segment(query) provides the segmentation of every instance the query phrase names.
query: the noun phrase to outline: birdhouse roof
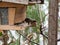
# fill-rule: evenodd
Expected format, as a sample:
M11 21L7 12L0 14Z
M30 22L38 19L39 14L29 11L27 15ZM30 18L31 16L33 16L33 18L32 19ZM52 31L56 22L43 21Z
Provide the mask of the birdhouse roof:
M2 2L7 2L12 3L23 4L28 4L28 0L0 0Z
M39 4L43 4L44 0L0 0L0 7L21 7L21 5L33 5L37 3Z

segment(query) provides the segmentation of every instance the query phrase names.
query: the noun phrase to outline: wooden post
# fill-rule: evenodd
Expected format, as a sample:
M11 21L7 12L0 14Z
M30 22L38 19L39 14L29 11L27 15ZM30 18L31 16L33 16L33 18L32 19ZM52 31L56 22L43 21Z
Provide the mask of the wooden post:
M49 24L48 29L49 27L48 32L48 45L57 45L57 32L58 28L57 30L58 26L58 0L50 0L49 7L49 18L48 22Z

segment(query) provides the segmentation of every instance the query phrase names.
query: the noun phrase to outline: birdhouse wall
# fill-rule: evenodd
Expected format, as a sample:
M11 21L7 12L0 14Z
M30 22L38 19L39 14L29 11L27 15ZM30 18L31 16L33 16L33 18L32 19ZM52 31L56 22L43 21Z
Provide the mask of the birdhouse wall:
M9 25L14 25L15 14L16 12L15 13L16 9L17 8L8 8L8 19Z
M3 26L4 24L5 23L11 25L13 25L15 23L21 22L25 20L26 16L26 10L27 6L23 6L25 5L21 6L20 8L0 8L0 25L2 21L3 23L4 21ZM2 20L1 21L1 19L2 19ZM3 19L4 19L4 20L3 21Z
M9 20L8 19L9 19L9 14L8 11L11 11L12 9L15 10L15 8L0 8L0 32L1 30L25 30L25 27L22 26L14 26L14 25L9 25ZM10 17L10 20L12 17ZM15 14L13 13L13 14ZM11 9L11 10L10 10ZM11 13L11 12L10 12ZM14 18L14 17L13 17ZM11 24L11 23L10 23Z
M20 8L16 8L16 12L15 19L15 23L24 21L26 17L26 14L27 6L21 6Z
M9 25L15 25L13 24L18 23L24 21L26 17L26 14L27 6L23 6L25 5L21 6L20 8L8 8L8 13Z

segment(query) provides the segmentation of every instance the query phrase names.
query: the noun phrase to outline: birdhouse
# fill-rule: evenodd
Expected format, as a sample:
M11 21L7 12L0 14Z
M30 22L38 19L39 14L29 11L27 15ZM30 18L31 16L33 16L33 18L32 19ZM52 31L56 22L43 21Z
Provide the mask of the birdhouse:
M25 20L26 17L26 10L28 5L31 5L31 4L36 4L37 2L38 4L42 4L43 3L43 0L0 0L0 9L5 9L6 8L7 9L7 12L6 13L4 12L5 10L2 11L2 10L0 10L0 23L1 25L0 25L0 29L3 29L3 30L22 30L21 27L18 26L14 26L14 23L18 23L18 22L21 22ZM2 25L1 23L2 23L2 21L4 22L5 21L6 22L5 18L7 19L7 22L9 22L7 24L6 23ZM2 14L5 13L4 15ZM6 13L8 13L6 14ZM3 13L2 12L3 12ZM2 20L3 19L3 20Z

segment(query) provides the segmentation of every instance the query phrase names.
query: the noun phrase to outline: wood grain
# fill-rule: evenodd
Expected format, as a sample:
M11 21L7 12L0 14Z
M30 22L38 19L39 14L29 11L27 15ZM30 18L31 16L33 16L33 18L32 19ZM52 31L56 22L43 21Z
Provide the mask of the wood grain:
M24 5L22 4L18 4L14 3L4 2L0 2L0 7L10 7L8 8L13 7L20 7Z
M14 25L15 13L16 9L15 11L16 8L8 8L8 15L9 25Z
M15 19L15 23L21 22L25 20L26 16L26 14L27 6L21 6L20 8L16 8L16 14Z
M7 25L0 25L0 30L25 30L25 27L21 26L17 26L13 25L15 26Z

